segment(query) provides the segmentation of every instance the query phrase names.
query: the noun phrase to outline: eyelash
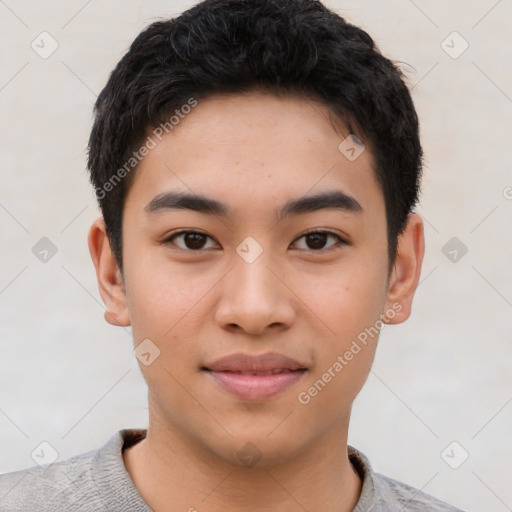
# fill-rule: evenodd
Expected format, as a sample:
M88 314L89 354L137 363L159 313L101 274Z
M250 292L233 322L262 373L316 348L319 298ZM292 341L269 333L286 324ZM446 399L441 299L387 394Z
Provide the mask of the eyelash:
M325 253L337 248L339 246L349 245L351 244L334 232L328 230L314 229L304 233L293 241L295 242L306 236L314 234L321 234L331 236L337 239L337 243L330 246L325 249L303 249L316 253ZM213 240L213 238L206 234L200 231L190 230L184 230L173 233L161 242L164 245L171 243L176 238L182 235L191 234L197 234L202 235ZM184 249L178 246L178 249L186 252L193 252L198 253L208 249Z

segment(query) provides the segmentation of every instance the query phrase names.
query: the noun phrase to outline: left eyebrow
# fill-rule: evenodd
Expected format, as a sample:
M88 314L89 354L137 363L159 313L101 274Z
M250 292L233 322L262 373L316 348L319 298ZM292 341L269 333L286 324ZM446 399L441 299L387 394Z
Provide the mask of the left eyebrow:
M360 203L353 197L341 191L334 190L332 191L323 192L313 195L305 196L298 199L288 201L280 211L279 216L280 221L289 216L316 211L323 209L332 210L340 210L355 213L362 213L363 209Z
M279 216L280 221L292 215L297 215L324 209L333 210L340 210L348 212L359 213L363 212L363 208L355 198L341 191L333 190L312 195L304 196L300 198L287 201L280 211ZM230 216L231 212L230 208L226 205L216 200L201 195L179 192L170 191L159 194L155 197L145 206L144 210L149 214L165 210L181 209L190 210L202 213L217 215L224 217Z

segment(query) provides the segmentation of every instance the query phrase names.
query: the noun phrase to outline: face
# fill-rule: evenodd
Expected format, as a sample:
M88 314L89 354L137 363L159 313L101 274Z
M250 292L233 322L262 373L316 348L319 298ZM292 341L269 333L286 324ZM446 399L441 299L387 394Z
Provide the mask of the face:
M252 93L234 96L215 96L201 101L140 163L125 202L123 218L123 275L118 288L112 279L110 293L103 293L111 323L132 326L135 346L144 354L139 365L149 388L150 424L227 461L239 464L245 450L256 450L262 464L283 461L309 450L336 432L346 434L351 405L369 373L382 323L395 323L407 318L423 255L417 217L415 235L406 230L394 271L388 275L387 236L384 198L375 177L373 157L368 146L355 160L338 148L349 133L341 124L334 127L325 106L300 98ZM115 263L105 256L103 282ZM101 257L96 258L101 290Z

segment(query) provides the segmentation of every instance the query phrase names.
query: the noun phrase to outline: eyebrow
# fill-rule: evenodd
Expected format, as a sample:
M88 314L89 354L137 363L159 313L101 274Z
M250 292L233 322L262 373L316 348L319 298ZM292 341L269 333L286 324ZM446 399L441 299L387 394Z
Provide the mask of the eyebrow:
M228 206L216 200L201 195L182 192L167 191L156 196L143 209L149 214L170 210L189 210L201 213L229 217L232 213ZM291 216L325 209L332 210L338 210L355 213L361 213L363 209L359 202L353 197L341 191L332 190L287 201L279 212L279 221Z

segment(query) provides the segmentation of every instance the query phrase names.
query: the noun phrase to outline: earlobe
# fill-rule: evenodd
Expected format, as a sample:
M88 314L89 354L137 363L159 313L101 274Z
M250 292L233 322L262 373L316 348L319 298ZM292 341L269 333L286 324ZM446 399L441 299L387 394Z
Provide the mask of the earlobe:
M130 325L130 320L125 291L124 281L110 246L103 218L99 218L91 225L88 236L88 243L89 249L95 268L99 291L106 308L104 315L106 321L112 325L121 326L126 326Z
M423 222L419 215L411 213L408 217L407 225L398 240L397 254L395 263L389 281L385 313L385 323L392 324L400 324L409 318L411 311L413 298L419 282L425 248Z

